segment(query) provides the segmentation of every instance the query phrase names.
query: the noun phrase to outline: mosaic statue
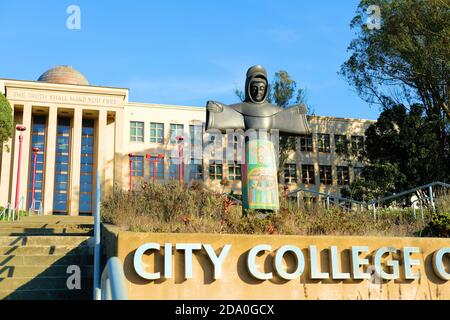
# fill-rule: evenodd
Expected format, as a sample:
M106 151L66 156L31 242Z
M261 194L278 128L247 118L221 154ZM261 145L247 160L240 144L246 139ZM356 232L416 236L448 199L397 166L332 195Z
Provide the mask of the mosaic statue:
M309 128L306 116L307 109L302 104L286 108L282 108L267 102L269 90L266 70L261 66L257 65L248 69L245 87L245 98L243 102L231 105L227 105L214 101L208 101L206 108L206 130L217 129L223 131L227 129L236 129L264 131L269 133L276 128L280 135L290 135L294 136L309 133ZM245 161L242 165L242 185L243 209L262 210L279 210L279 200L277 176L277 166L274 145L267 135L258 135L254 138L246 137L244 145Z

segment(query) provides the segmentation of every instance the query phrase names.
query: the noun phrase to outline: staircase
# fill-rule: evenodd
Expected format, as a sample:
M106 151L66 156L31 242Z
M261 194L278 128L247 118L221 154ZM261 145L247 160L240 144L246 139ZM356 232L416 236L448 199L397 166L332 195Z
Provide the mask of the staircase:
M34 300L87 299L92 299L93 275L93 217L49 216L30 216L15 222L0 222L0 299L13 300L29 299ZM74 269L79 270L80 289L68 289L68 283L72 288L76 283Z

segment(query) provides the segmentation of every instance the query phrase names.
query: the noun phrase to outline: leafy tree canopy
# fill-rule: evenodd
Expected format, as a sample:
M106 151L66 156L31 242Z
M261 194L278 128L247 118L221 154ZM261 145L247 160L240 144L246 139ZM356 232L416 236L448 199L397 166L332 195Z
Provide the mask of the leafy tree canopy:
M13 128L12 110L10 105L8 101L4 95L0 93L0 148L2 148L4 143L5 142L12 136Z
M362 0L359 5L355 16L351 23L351 27L356 30L356 38L350 44L348 49L351 54L350 58L342 65L340 72L357 91L359 95L369 103L378 103L386 107L392 101L398 104L411 105L415 103L421 103L429 114L434 113L450 119L449 96L450 42L450 0ZM374 5L379 7L381 15L381 21L380 28L370 28L367 23L374 13L367 10Z
M449 129L445 119L435 114L428 115L425 107L419 104L415 104L408 108L402 105L392 105L384 110L375 124L371 125L366 131L366 138L365 145L368 162L362 172L362 179L358 180L351 185L350 189L343 191L343 195L363 200L367 200L402 191L436 181L450 182L450 138Z

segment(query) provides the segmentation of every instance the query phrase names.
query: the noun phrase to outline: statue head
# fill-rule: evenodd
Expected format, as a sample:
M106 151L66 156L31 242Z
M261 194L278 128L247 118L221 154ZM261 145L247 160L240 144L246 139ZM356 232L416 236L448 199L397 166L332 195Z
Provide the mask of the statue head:
M246 82L245 89L245 101L252 103L262 103L266 101L268 93L268 87L267 74L265 69L261 65L257 65L248 69Z

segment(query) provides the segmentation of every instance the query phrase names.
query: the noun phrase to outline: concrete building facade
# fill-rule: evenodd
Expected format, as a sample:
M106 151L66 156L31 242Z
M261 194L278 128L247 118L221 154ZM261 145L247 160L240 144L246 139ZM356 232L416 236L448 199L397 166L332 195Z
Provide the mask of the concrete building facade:
M128 101L128 89L96 86L91 86L83 75L70 67L58 66L46 72L36 81L0 79L0 91L6 96L13 110L14 125L23 125L27 129L22 132L14 131L13 137L5 145L0 154L0 206L15 205L19 151L19 135L23 135L19 197L19 208L31 208L32 171L35 167L35 208L40 208L44 214L88 215L93 213L96 177L99 176L102 195L108 194L114 186L125 189L129 188L131 172L132 185L137 187L143 182L154 178L160 182L178 178L180 167L177 162L178 136L190 137L184 143L199 141L204 146L209 136L204 134L205 108L199 107L136 103ZM362 163L358 161L357 152L362 148L365 129L373 122L368 120L312 116L309 118L312 135L299 138L297 150L291 154L284 169L286 182L291 189L300 185L315 190L339 193L339 189L347 185L358 176ZM206 157L195 155L192 149L184 153L183 176L186 181L202 180L207 187L240 193L241 165L224 161L213 161ZM39 148L34 166L32 148ZM157 154L165 155L163 159L156 159Z

